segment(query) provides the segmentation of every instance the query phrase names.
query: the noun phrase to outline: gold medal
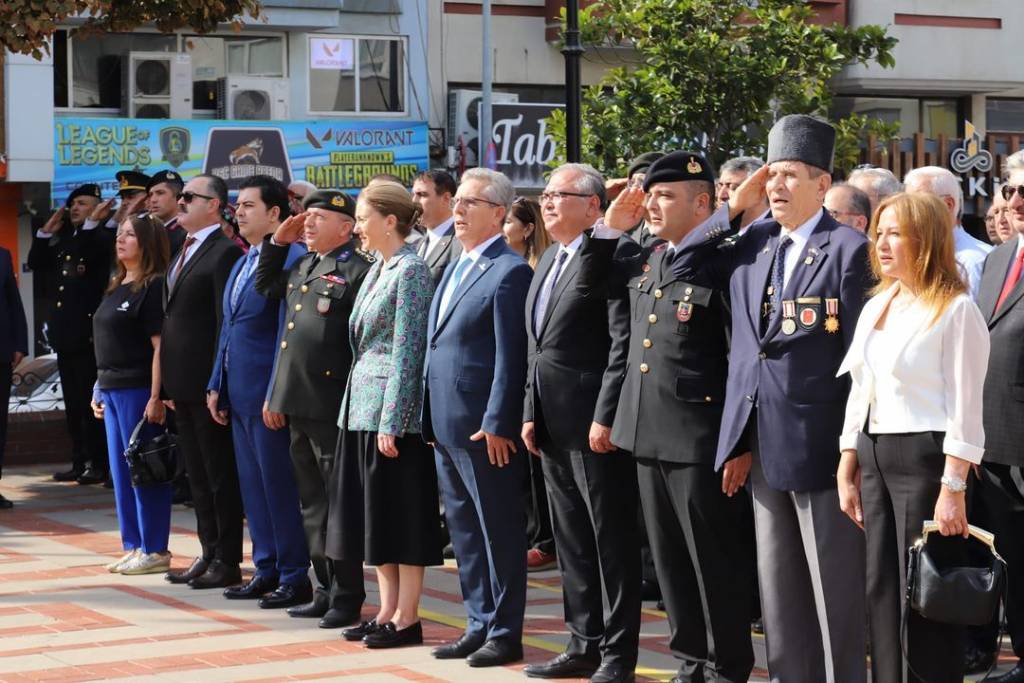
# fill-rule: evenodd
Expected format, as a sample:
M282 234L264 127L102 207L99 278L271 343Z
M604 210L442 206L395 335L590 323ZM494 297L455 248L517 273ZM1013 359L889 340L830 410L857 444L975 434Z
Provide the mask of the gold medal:
M826 312L827 316L824 324L824 328L827 333L833 334L838 332L840 328L838 317L838 298L825 298L826 308Z
M835 333L839 331L839 322L837 317L832 316L828 316L825 321L824 326L825 331L831 334Z

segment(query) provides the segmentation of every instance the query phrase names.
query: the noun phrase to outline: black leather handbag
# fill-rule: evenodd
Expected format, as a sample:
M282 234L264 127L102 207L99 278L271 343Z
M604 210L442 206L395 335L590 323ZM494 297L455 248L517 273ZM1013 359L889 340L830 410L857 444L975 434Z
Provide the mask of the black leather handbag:
M1006 563L996 551L993 534L974 526L969 526L970 536L986 545L991 552L991 560L987 566L966 566L940 567L928 553L928 535L939 531L938 523L929 520L923 523L922 536L909 550L906 600L901 631L901 643L903 654L909 665L905 644L908 614L911 609L925 618L938 623L972 626L988 624L999 608L1000 601L1005 599L1007 581ZM916 677L925 680L915 672Z
M176 473L177 453L177 445L176 436L167 431L166 426L162 433L147 441L141 441L140 436L141 431L146 422L144 416L135 427L131 435L128 446L123 453L128 465L133 487L141 487L167 483L172 481Z

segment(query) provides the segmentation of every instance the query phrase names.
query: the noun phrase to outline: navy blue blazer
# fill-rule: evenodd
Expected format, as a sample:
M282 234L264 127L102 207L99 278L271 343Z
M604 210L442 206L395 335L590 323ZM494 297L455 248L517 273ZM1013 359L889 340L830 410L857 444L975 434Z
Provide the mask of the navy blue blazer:
M243 286L236 307L231 307L231 293L246 261L245 256L236 261L229 275L223 296L223 318L214 365L208 388L219 392L218 406L231 409L242 415L261 415L276 356L279 331L283 319L284 305L280 299L269 299L257 292L254 285L255 266ZM289 249L285 267L289 267L307 251L301 244L293 243Z
M754 222L743 236L734 239L736 225L730 226L726 206L685 237L673 265L674 273L684 278L701 271L717 287L730 291L732 314L732 336L725 404L716 457L716 469L728 460L750 449L748 425L752 409L757 406L757 447L765 478L772 488L787 491L811 491L834 487L839 455L837 440L841 432L849 386L848 376L835 377L851 341L872 280L865 235L836 221L825 211L811 234L781 297L796 302L797 330L789 335L782 332L780 315L761 336L761 310L781 227L772 217ZM838 299L837 331L826 331L827 299ZM805 309L812 309L802 321L798 320Z
M481 448L484 442L471 442L468 437L480 430L512 439L520 436L526 373L526 342L525 303L533 272L526 262L500 239L490 245L466 274L451 299L444 316L438 319L438 310L448 282L458 263L458 258L449 264L435 292L428 322L428 344L425 371L425 391L422 427L424 440L462 449Z
M7 249L0 247L0 362L10 364L15 352L28 353L28 339L26 319L16 280L12 256Z

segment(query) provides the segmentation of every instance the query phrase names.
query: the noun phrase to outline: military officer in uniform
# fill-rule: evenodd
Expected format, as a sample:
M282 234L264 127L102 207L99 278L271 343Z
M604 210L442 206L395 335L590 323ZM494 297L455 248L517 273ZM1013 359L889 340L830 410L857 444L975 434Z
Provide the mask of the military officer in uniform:
M115 233L119 225L128 217L140 213L145 209L146 197L146 188L151 179L147 175L135 170L121 170L114 175L119 188L115 196L97 204L89 215L83 226L87 231L101 225ZM112 207L118 197L121 201L116 210Z
M711 216L714 204L714 175L702 155L676 150L651 163L644 180L645 202L625 211L619 201L611 206L605 219L611 228L628 229L644 209L656 244L648 244L635 258L617 259L613 287L627 290L632 320L626 369L610 441L636 457L640 496L660 585L670 624L670 650L683 663L674 681L747 681L754 663L749 629L750 575L753 556L749 533L740 533L750 526L741 489L749 469L747 460L731 460L721 473L715 472L715 456L725 394L729 348L729 314L725 291L715 288L700 271L684 279L674 274L670 266L676 247L690 231Z
M186 232L178 223L179 208L178 203L178 195L183 191L183 181L180 174L172 170L162 170L153 175L149 180L146 187L146 208L148 212L161 220L167 233L172 258L178 252L186 237Z
M303 524L318 585L311 603L287 609L291 616L319 618L321 628L337 628L358 621L365 596L361 564L351 561L333 561L324 554L328 501L326 482L333 464L338 435L337 418L353 356L348 342L348 322L356 294L374 258L356 249L351 239L356 203L345 193L335 190L318 190L307 195L303 202L304 212L285 221L272 236L265 238L255 276L255 289L265 296L286 299L286 310L274 371L267 398L269 412L285 414L290 426L292 460L302 508ZM310 252L285 269L289 247L301 234Z
M57 481L77 481L82 484L95 484L106 480L108 465L106 440L103 425L93 417L90 402L97 373L92 334L92 316L100 302L110 278L113 249L113 234L105 230L89 229L84 223L101 200L100 187L87 183L71 191L65 207L58 210L36 234L28 256L28 267L37 272L55 268L56 287L54 304L48 315L47 338L57 355L67 423L73 448L71 469L54 475Z

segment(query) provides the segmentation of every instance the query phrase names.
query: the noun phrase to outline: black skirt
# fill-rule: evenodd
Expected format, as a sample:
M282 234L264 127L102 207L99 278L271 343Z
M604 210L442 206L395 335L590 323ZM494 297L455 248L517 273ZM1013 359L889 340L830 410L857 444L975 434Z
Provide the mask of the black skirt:
M398 564L417 566L442 565L438 485L433 451L418 434L409 434L396 440L399 456L393 459L378 452L376 432L342 430L339 435L337 457L329 482L329 510L325 553L331 558L363 562L369 565Z

